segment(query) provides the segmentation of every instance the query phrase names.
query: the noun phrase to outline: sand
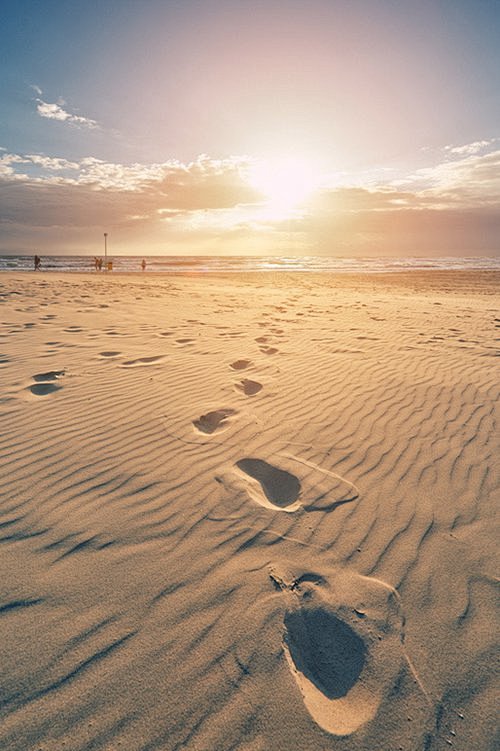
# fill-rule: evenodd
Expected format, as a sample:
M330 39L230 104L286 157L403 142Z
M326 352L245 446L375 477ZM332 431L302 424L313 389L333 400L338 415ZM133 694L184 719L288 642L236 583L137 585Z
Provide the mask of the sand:
M194 751L487 751L498 747L495 735L496 549L495 500L498 496L499 275L494 272L413 272L388 275L269 274L176 276L6 273L0 276L0 371L1 395L0 482L0 748L6 751L143 751L188 749Z

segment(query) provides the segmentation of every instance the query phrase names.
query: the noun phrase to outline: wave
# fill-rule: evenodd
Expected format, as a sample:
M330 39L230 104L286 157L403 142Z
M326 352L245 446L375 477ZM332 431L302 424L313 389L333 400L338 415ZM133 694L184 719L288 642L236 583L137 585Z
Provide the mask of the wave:
M268 256L146 256L146 273L191 273L196 274L211 273L279 271L321 272L382 273L418 270L500 270L500 257L444 257L434 258L412 257L390 258L386 257L364 258ZM94 272L94 257L78 255L48 255L42 257L41 271L74 272ZM0 271L33 271L33 256L19 255L0 255ZM141 272L142 256L112 256L113 272Z

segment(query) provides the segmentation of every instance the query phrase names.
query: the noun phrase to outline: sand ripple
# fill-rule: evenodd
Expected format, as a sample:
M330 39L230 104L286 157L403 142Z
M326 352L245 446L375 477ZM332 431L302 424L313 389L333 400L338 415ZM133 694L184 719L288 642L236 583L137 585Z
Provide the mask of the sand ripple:
M276 275L255 278L129 278L8 274L2 278L0 433L0 560L2 575L0 598L0 747L14 751L56 750L202 751L373 751L377 749L492 751L495 728L494 638L497 610L495 499L498 492L498 278L483 274L416 274L375 277Z

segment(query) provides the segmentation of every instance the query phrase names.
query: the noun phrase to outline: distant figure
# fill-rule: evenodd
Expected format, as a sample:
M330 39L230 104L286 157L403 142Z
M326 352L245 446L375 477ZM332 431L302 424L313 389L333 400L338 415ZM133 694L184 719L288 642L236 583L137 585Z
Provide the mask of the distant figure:
M98 271L101 271L103 262L101 257L96 259L97 262L96 267Z
M99 268L99 261L98 257L94 257L94 265L96 272Z
M146 267L146 263L145 259L142 259L141 266L143 272L145 271Z
M34 259L34 270L36 271L40 269L41 264L41 260L39 256L35 254Z

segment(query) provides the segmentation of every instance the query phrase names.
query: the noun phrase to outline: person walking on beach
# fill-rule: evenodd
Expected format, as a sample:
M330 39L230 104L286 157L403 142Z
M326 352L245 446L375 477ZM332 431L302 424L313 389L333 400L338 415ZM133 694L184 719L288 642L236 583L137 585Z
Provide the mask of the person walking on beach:
M41 260L39 256L35 254L34 259L34 270L36 271L40 269L41 264Z
M143 272L145 271L146 267L146 263L145 259L142 259L141 266Z

